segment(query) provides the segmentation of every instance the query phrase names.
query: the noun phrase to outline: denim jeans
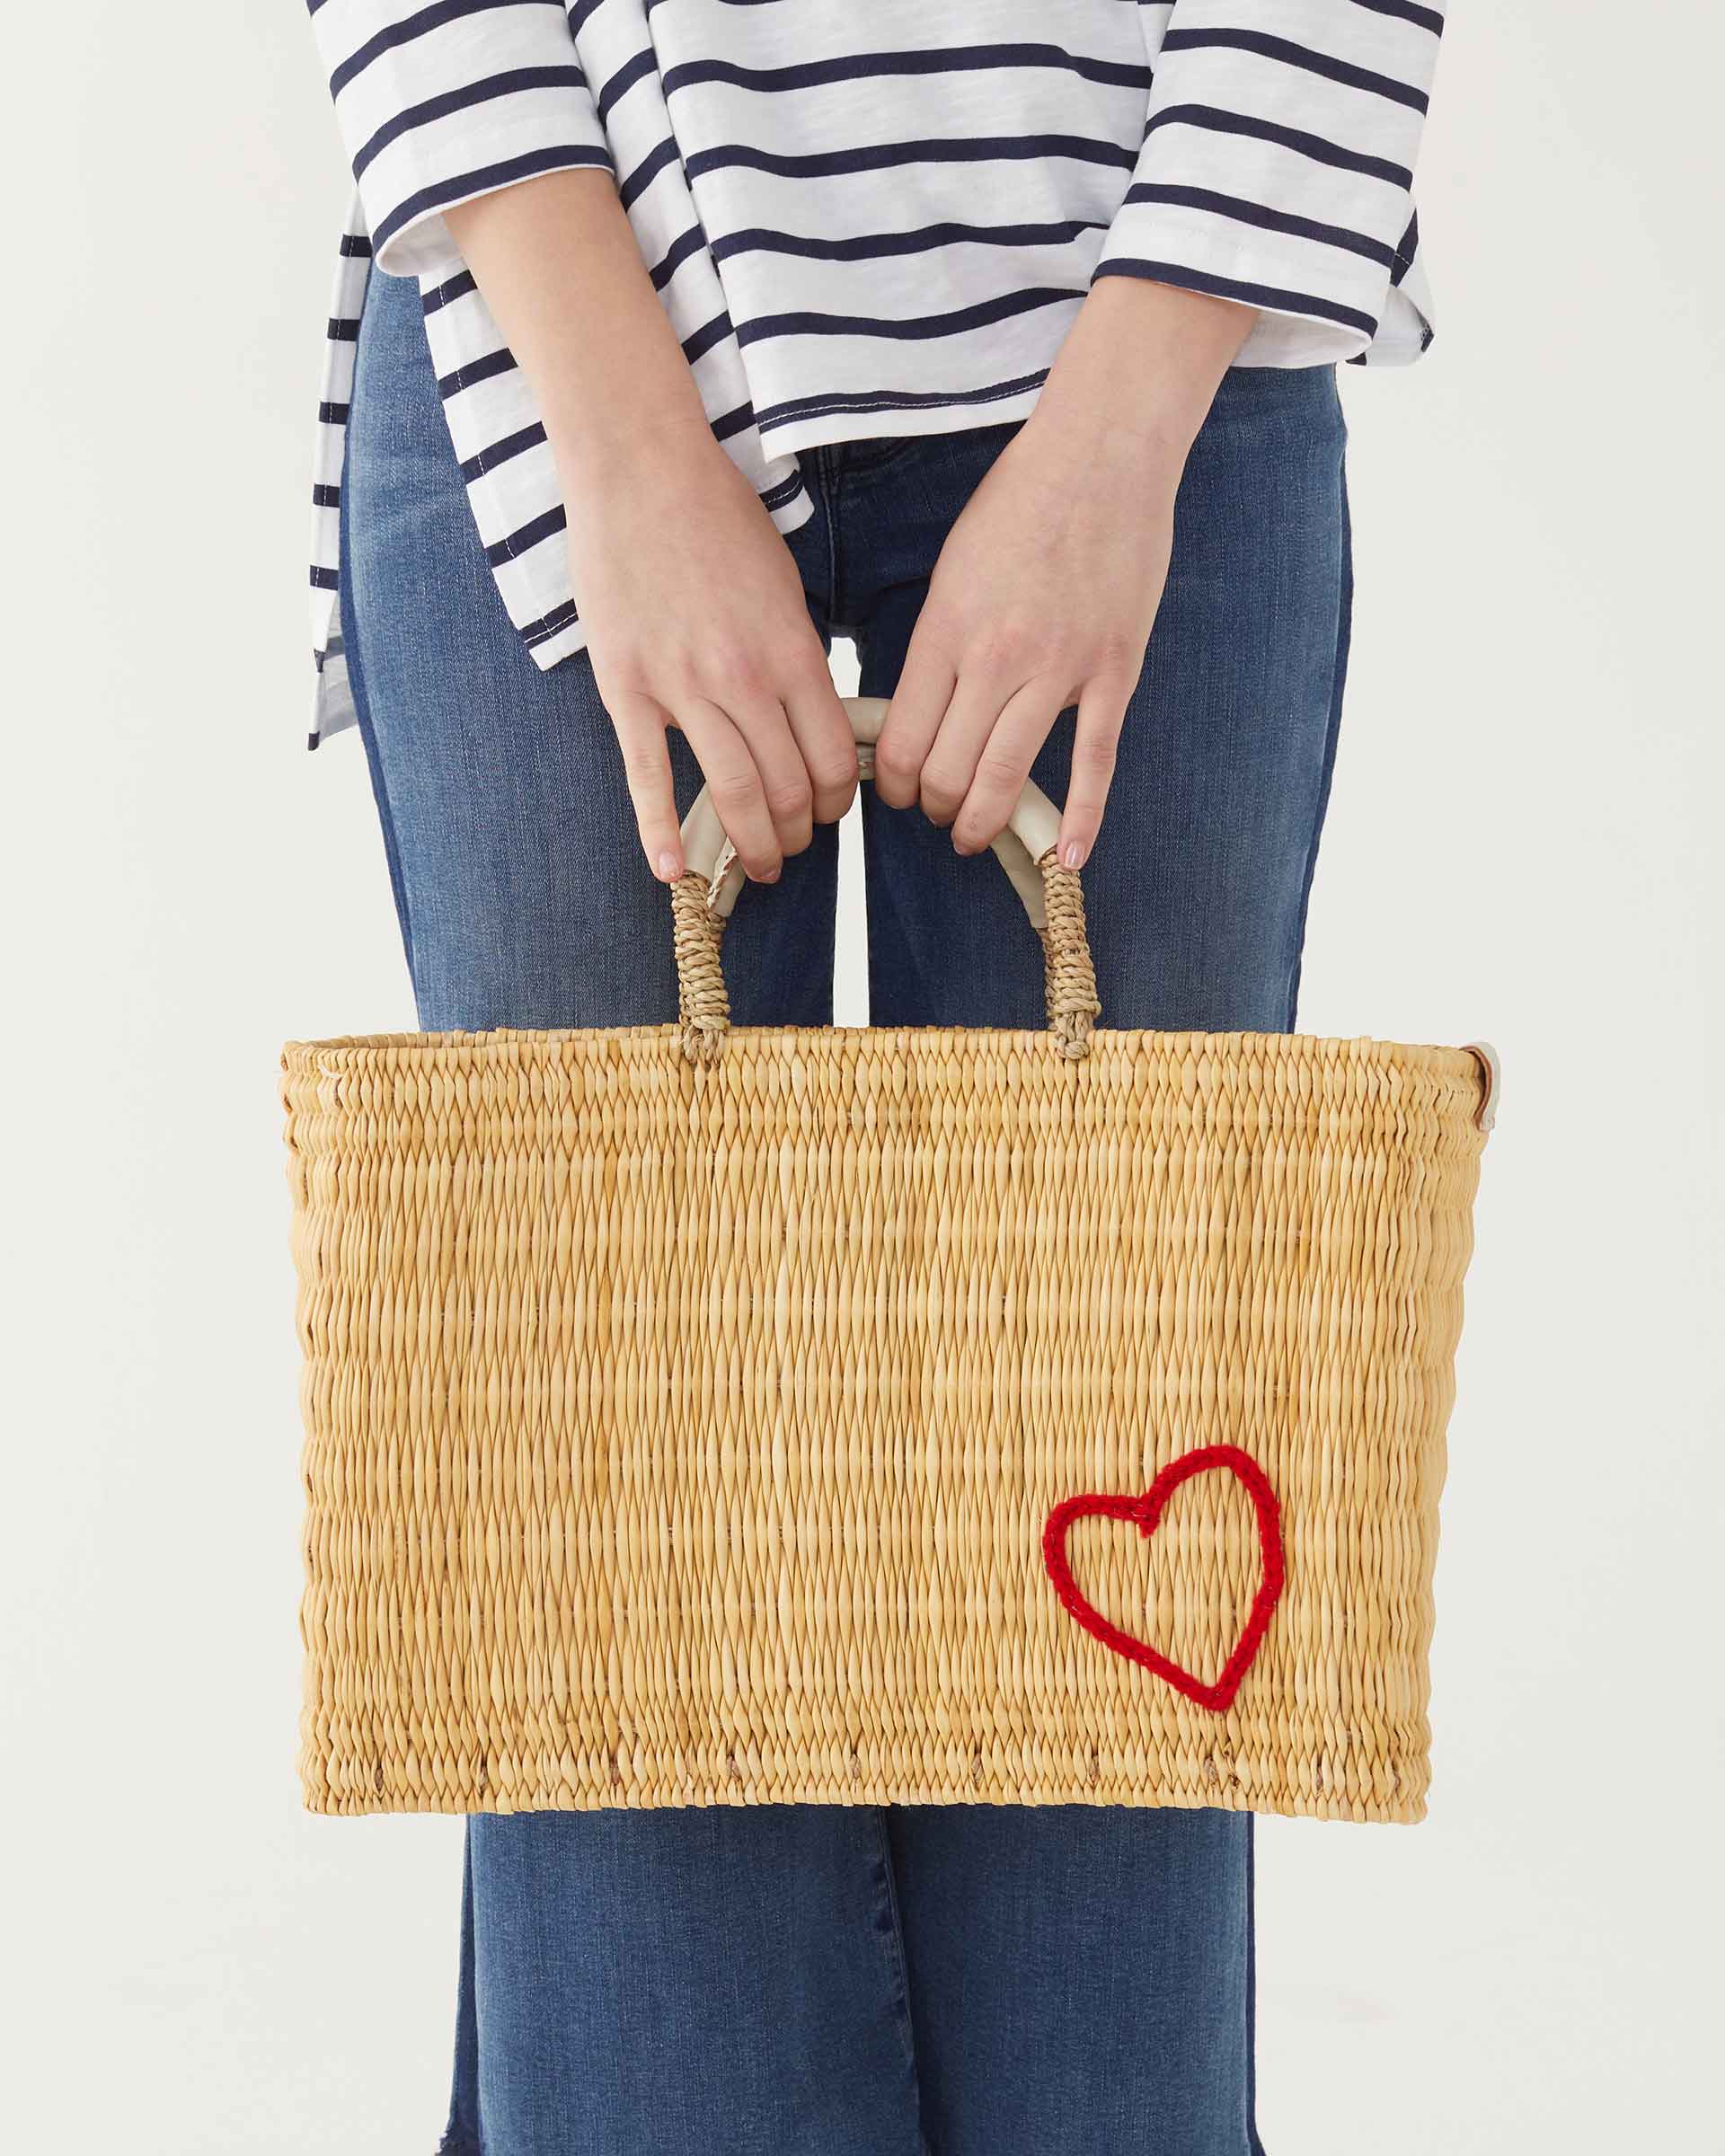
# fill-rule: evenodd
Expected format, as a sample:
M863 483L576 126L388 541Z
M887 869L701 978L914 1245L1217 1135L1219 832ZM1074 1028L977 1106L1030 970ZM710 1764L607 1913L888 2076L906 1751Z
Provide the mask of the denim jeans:
M1220 1810L958 1807L794 1807L474 1816L467 1822L454 2090L445 2156L1251 2156L1253 2125L1252 1822ZM411 282L374 277L362 321L343 489L343 633L420 1024L429 1029L641 1025L676 1016L668 903L637 844L620 758L585 656L539 672L506 617L468 508ZM1123 737L1108 814L1084 877L1104 1025L1278 1030L1293 1025L1308 890L1327 798L1347 654L1351 588L1341 417L1332 369L1232 371L1193 449L1178 499L1173 566ZM890 693L943 538L1013 428L819 447L802 458L818 513L788 540L819 632L854 638L864 694ZM865 789L862 808L873 1023L1032 1026L1045 1023L1040 948L993 855L964 859L916 812L886 808ZM773 887L746 887L726 939L725 965L737 1023L830 1022L837 837L823 827ZM1038 782L1060 800L1073 743L1068 712L1035 763ZM701 776L681 735L670 738L680 808Z

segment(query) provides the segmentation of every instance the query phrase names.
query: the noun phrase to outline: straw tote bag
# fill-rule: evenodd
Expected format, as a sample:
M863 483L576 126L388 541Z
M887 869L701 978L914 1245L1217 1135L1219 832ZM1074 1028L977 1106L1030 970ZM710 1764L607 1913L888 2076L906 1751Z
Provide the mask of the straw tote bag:
M1496 1080L1489 1051L1269 1035L1165 1034L1100 1029L1078 879L1053 862L1057 812L1030 787L997 846L1047 952L1048 1030L730 1028L719 947L741 875L704 793L684 826L689 871L671 891L680 1021L632 1029L377 1036L288 1045L283 1061L305 1420L302 1781L310 1809L338 1814L846 1801L1208 1806L1364 1821L1420 1817L1428 1784L1427 1662L1439 1494L1478 1164ZM852 705L866 770L884 706Z

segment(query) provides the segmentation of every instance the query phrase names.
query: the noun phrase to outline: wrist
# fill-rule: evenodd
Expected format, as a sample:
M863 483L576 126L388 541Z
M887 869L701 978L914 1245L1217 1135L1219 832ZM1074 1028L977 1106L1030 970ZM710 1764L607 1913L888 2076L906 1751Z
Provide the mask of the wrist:
M565 493L573 499L606 499L623 489L652 490L660 479L687 483L691 474L698 475L712 456L724 457L691 383L689 397L613 401L565 412L547 405L544 419L547 437Z
M1067 469L1094 474L1107 473L1148 499L1176 488L1198 425L1181 421L1172 407L1093 392L1075 372L1059 377L1052 373L1022 430L1022 438Z
M1041 418L1043 436L1059 435L1069 445L1088 441L1111 459L1128 464L1140 478L1164 477L1175 482L1224 376L1256 318L1252 309L1135 276L1099 278L1087 296L1049 374L1031 423Z

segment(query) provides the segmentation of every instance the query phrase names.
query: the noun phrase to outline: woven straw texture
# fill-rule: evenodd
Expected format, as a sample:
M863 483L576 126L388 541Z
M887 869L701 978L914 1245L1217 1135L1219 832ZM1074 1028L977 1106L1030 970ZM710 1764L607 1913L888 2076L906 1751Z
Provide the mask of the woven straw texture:
M311 1809L341 1814L810 1801L1170 1804L1402 1822L1422 1816L1428 1780L1427 1663L1438 1507L1480 1150L1481 1072L1466 1051L1295 1037L1095 1031L1081 1060L1035 1031L738 1029L704 1062L672 1026L599 1031L392 1036L291 1045L283 1056L305 1420L303 1785ZM1044 1559L1050 1511L1085 1492L1136 1500L1169 1463L1214 1444L1243 1450L1274 1494L1286 1581L1231 1705L1208 1707L1076 1620ZM1199 1471L1170 1489L1154 1530L1099 1513L1073 1519L1063 1544L1078 1592L1098 1620L1208 1682L1243 1639L1269 1569L1261 1524L1237 1474Z

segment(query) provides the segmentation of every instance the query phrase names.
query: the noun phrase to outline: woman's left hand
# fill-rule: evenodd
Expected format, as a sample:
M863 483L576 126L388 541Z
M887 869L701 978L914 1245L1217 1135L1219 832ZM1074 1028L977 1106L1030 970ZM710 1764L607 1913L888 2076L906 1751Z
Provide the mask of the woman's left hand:
M960 853L981 852L1004 826L1057 715L1076 705L1076 737L1057 852L1065 866L1081 867L1100 828L1126 711L1140 674L1171 559L1175 496L1187 452L1220 380L1252 320L1249 310L1155 284L1110 277L1092 289L1031 416L995 463L947 536L875 754L876 791L895 808L920 802L933 822L950 826Z

